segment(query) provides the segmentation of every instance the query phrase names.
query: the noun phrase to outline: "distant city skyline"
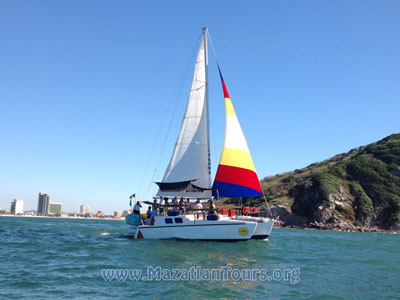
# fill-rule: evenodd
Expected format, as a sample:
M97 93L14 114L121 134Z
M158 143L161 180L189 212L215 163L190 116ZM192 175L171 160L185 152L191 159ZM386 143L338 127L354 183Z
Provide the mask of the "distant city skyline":
M46 215L66 213L73 213L77 214L84 216L86 214L91 214L90 207L84 204L80 205L80 210L78 214L75 210L73 211L62 211L62 203L57 203L50 200L51 195L40 192L38 197L37 204L37 209L24 209L24 199L14 199L11 202L10 209L0 207L0 210L9 210L13 214L22 214L25 212L35 212L39 215ZM103 214L102 210L98 210L97 215L99 212L102 216L106 215L110 216L114 216L114 218L119 218L122 212L114 210L113 213L107 214Z
M0 81L0 207L8 209L14 198L24 200L25 210L37 209L37 192L47 191L57 203L63 203L62 210L79 213L81 203L88 205L94 213L100 210L109 215L129 208L129 196L136 192L136 199L150 200L157 190L155 182L161 179L168 164L181 124L192 79L193 65L203 25L208 26L228 90L247 141L259 178L293 170L373 142L400 131L400 76L399 1L251 1L209 1L160 1L94 2L86 1L48 2L20 0L0 2L1 56ZM212 179L215 175L224 137L224 101L214 55L209 51L209 78L211 165Z

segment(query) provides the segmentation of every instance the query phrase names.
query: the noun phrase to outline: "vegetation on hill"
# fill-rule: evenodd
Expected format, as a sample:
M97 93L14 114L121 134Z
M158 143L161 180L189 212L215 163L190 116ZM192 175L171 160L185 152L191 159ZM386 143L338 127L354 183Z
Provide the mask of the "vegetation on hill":
M270 206L280 205L285 207L293 214L306 218L309 223L316 221L326 223L337 221L343 221L359 226L378 226L384 228L392 228L400 223L400 134L393 134L377 142L354 149L346 153L337 155L325 161L312 164L304 168L278 175L264 178L261 183ZM260 198L252 200L248 199L248 203L252 205L263 204L264 200Z

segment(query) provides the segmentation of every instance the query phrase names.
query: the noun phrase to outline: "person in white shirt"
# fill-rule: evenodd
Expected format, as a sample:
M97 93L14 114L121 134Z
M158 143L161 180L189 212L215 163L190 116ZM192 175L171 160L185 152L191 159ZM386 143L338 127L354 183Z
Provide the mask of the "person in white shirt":
M199 214L203 212L199 211L199 210L203 209L203 205L200 203L200 199L199 198L196 202L195 206L196 212L196 216L198 220L199 218Z
M136 204L135 204L133 208L133 212L132 213L137 216L137 220L138 224L143 224L143 219L141 215L140 214L140 208L142 207L141 205L142 201L140 200L138 200Z
M166 203L165 202L162 196L160 196L160 201L159 212L160 216L163 216L164 214L164 206L162 206Z

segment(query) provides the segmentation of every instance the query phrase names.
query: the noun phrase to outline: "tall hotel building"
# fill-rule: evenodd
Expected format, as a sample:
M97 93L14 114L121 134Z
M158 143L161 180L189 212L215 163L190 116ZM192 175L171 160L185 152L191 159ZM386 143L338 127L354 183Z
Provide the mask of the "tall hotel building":
M23 208L23 200L19 199L14 199L12 203L11 201L11 213L14 214L22 214L24 213Z
M85 205L81 205L80 208L80 215L84 216L85 214L90 213L90 209L89 206Z
M49 194L39 193L38 201L38 205L37 214L40 215L46 215L49 213L50 205L50 196Z

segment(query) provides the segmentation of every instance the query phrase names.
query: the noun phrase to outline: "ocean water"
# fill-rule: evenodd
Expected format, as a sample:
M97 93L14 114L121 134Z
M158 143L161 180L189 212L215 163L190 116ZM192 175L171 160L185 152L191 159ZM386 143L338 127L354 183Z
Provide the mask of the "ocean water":
M63 298L102 299L119 298L142 299L291 299L400 299L400 235L373 233L355 233L273 228L269 241L253 241L232 243L164 240L155 241L129 239L126 235L126 227L124 221L102 220L88 220L12 217L0 217L0 299L56 299ZM213 269L228 268L239 270L266 269L271 280L246 280L232 276L224 280L182 280L155 280L140 281L117 279L105 280L102 270L123 269L138 269L146 271L149 266L154 272L158 266L168 278L168 270L198 268L209 270Z

